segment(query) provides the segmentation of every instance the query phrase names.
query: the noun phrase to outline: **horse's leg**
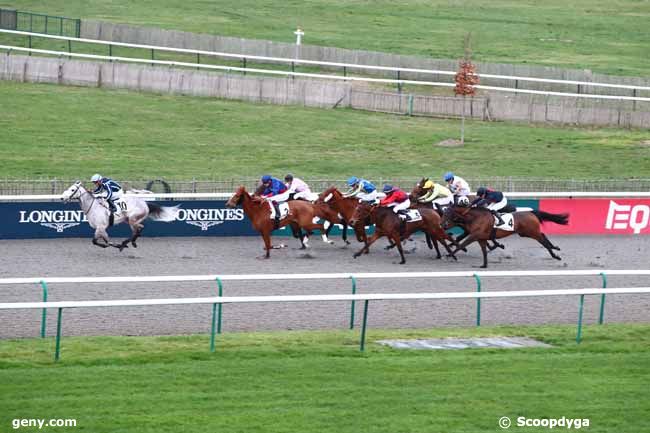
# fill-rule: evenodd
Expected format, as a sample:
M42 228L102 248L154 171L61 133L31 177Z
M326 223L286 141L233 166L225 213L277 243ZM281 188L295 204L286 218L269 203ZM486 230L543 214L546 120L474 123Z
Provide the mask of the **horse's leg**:
M469 232L463 228L463 233L455 238L455 240L450 235L450 237L453 241L454 245L458 247L461 243L463 241L469 236ZM467 249L463 247L461 250L467 253Z
M324 243L333 244L334 242L335 241L331 241L328 237L329 233L332 228L334 224L330 221L326 219L323 223L323 225L324 231L321 232L322 238Z
M483 257L483 265L480 267L483 268L487 268L487 241L485 240L479 240L479 245L480 245Z
M384 235L379 232L381 231L376 230L374 234L368 239L367 238L364 247L352 256L355 258L359 256L364 253L368 255L370 245L371 245L378 239L382 236Z
M451 254L453 257L457 252L462 251L466 251L466 247L470 244L476 240L474 235L468 234L462 243L458 244L456 248Z
M396 245L401 257L401 262L400 260L399 264L405 264L406 261L405 258L401 242L400 235L398 234L393 234L390 238L392 242Z
M544 234L540 232L538 236L534 237L537 241L545 247L553 258L557 260L562 260L561 257L560 257L553 252L553 249L559 249L552 244Z
M560 251L561 250L560 247L557 246L551 243L549 239L547 238L545 234L542 233L543 238L546 240L551 247L552 249Z
M261 232L265 246L266 253L264 257L265 259L269 259L270 257L270 251L272 248L271 238L270 231L265 231Z

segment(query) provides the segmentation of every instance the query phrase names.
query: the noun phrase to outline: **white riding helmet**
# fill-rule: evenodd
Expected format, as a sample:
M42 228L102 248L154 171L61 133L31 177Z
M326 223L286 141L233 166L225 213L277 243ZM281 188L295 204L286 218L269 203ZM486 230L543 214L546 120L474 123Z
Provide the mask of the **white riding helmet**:
M94 182L100 181L102 178L103 177L99 174L95 174L91 177L91 181Z
M468 207L470 204L468 197L464 196L462 196L458 198L458 206L464 207Z

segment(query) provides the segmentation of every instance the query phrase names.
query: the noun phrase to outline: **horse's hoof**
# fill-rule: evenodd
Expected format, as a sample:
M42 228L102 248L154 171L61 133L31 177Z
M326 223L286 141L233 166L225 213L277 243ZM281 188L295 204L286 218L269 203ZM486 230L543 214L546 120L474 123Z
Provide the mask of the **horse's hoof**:
M483 269L487 268L487 265L482 265L479 267Z
M345 243L346 245L350 245L350 241L347 241L346 239Z
M137 248L137 244L134 242L132 242L132 246L135 248Z
M304 245L303 245L299 248L301 250L305 250L307 247Z
M397 264L403 265L407 262L404 260L402 261L401 261Z

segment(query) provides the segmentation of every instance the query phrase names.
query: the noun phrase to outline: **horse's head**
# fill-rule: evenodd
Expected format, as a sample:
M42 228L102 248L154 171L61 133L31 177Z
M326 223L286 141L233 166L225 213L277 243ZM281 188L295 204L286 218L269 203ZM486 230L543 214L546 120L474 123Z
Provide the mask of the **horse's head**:
M351 219L350 220L350 225L353 226L357 225L360 222L364 222L369 215L373 212L374 206L371 202L365 201L360 201L356 207Z
M425 178L423 177L415 186L411 192L410 195L410 199L416 199L423 195L424 191L423 185L429 180L429 178Z
M63 192L61 196L61 200L67 203L72 200L79 199L85 190L81 181L77 181L67 189L67 190Z
M316 202L316 203L320 204L321 203L329 203L331 200L336 198L340 194L337 189L336 186L330 186L330 187L321 193L320 193Z
M456 224L456 210L454 204L446 207L442 213L441 225L444 230L446 230L450 228Z
M243 200L245 195L248 195L244 186L239 186L231 198L226 202L226 206L230 208L234 208L238 205L240 205Z

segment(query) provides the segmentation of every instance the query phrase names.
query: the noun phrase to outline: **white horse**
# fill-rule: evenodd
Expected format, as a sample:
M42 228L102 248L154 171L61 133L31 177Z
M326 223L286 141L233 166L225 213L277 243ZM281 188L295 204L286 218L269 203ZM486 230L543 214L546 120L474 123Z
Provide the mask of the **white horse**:
M129 242L136 248L136 241L144 227L142 223L148 217L155 221L169 222L175 220L178 212L178 206L172 207L163 207L154 203L148 202L139 197L125 196L120 207L120 213L114 215L111 222L111 213L105 200L96 198L92 193L85 189L81 181L77 181L63 193L61 199L66 203L72 200L79 200L81 209L85 214L90 226L96 230L92 243L103 248L111 246L121 249L128 247ZM132 231L132 237L118 244L111 243L106 230L109 226L118 224L127 221ZM103 239L104 243L98 241Z

